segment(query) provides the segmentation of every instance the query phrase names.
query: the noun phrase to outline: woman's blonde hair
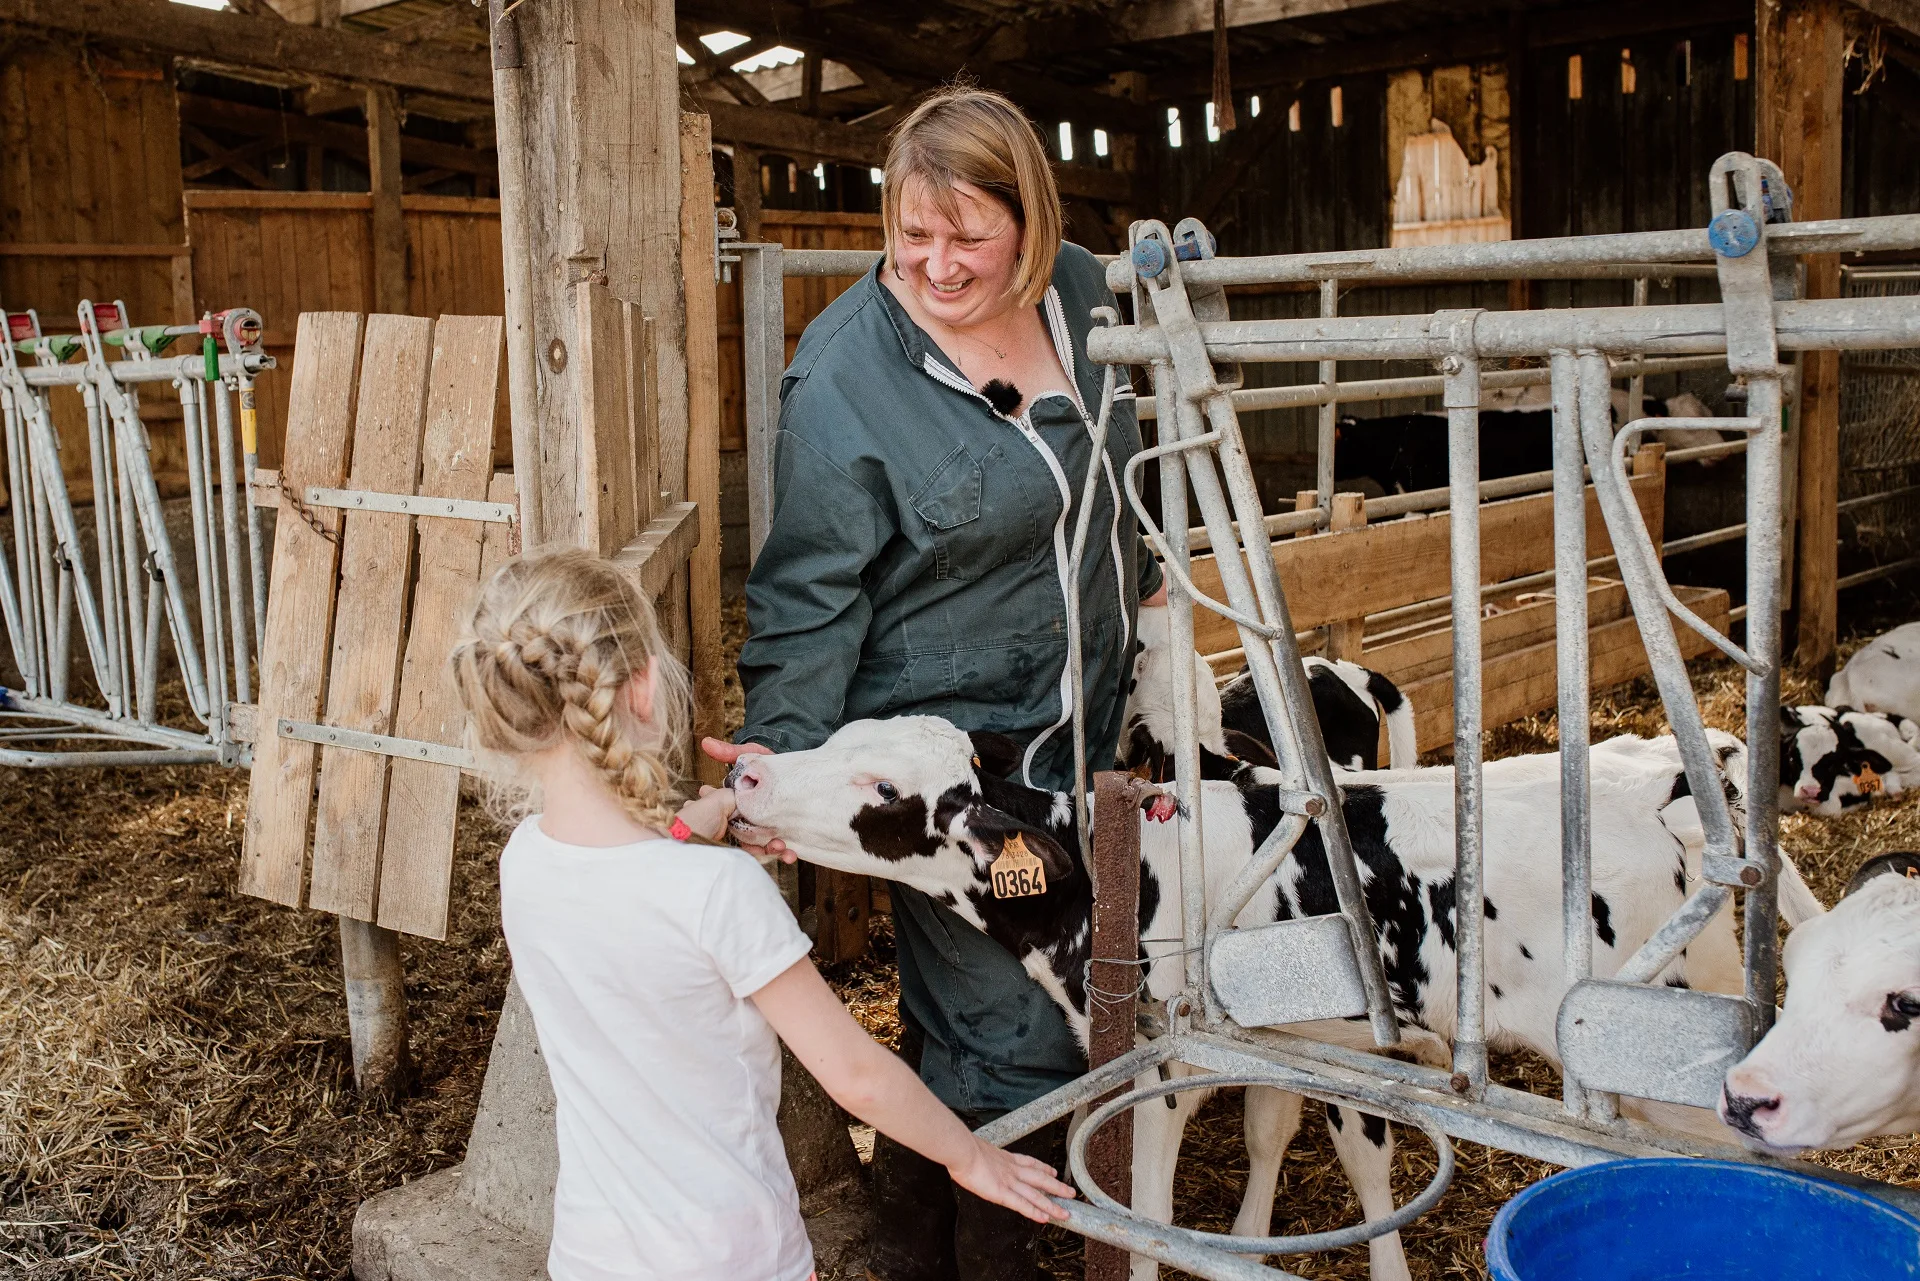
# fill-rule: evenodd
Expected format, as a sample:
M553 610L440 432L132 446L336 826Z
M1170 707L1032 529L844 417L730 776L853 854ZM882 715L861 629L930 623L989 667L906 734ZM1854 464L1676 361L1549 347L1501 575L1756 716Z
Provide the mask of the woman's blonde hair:
M636 822L665 829L677 810L688 718L689 684L686 670L667 649L651 604L612 564L581 549L534 551L506 562L483 587L465 634L450 656L454 679L469 718L469 734L482 751L519 757L568 741L595 768ZM627 691L633 677L654 673L652 712L644 722L629 709Z
M957 225L962 218L954 183L963 181L991 194L1008 208L1022 227L1017 271L1010 292L1018 306L1037 305L1049 285L1065 223L1059 195L1043 144L1030 121L1009 99L997 93L968 86L948 86L925 98L892 133L882 186L882 216L886 242L886 270L893 270L903 188L911 180L923 181L936 208Z

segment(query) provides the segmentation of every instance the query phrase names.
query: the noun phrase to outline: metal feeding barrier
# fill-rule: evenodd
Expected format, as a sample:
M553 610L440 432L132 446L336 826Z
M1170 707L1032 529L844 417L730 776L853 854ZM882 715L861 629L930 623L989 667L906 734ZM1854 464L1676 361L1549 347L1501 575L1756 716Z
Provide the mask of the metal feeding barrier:
M208 763L242 764L248 753L227 724L229 701L250 702L251 667L264 627L266 571L258 513L244 488L256 464L254 378L275 363L261 348L263 329L258 313L238 307L186 325L134 327L123 304L79 303L77 333L45 334L36 312L1 312L0 388L11 512L12 558L0 557L0 609L23 690L0 690L0 764L23 767ZM166 522L140 395L152 384L170 384L179 401L189 504L192 582L188 583ZM84 405L91 497L91 530L85 529L66 481L53 400L59 388L75 389ZM165 630L198 731L163 723L156 701ZM74 628L77 621L91 689L76 690ZM163 355L180 338L197 343L192 355Z
M1132 299L1134 323L1094 329L1087 348L1097 362L1150 368L1159 439L1126 468L1127 495L1169 573L1172 650L1193 648L1195 603L1234 622L1274 744L1290 812L1220 903L1203 901L1196 692L1190 666L1175 663L1175 763L1186 984L1143 1044L978 1132L1003 1145L1109 1095L1074 1135L1068 1162L1086 1200L1062 1203L1073 1231L1210 1279L1286 1276L1247 1257L1353 1245L1404 1225L1438 1199L1452 1171L1450 1137L1570 1166L1623 1157L1686 1154L1758 1161L1741 1147L1656 1128L1618 1114L1618 1096L1712 1107L1722 1075L1772 1025L1777 978L1777 789L1783 493L1782 415L1793 371L1783 353L1920 347L1920 296L1801 300L1797 254L1920 249L1920 215L1792 223L1791 194L1772 164L1733 152L1710 169L1713 217L1707 229L1301 255L1221 258L1198 222L1134 224L1129 255L1107 263L1109 286ZM1335 404L1439 393L1445 408L1450 483L1445 490L1373 500L1370 516L1437 508L1450 512L1453 583L1480 584L1480 501L1533 488L1553 490L1555 569L1541 580L1588 580L1585 486L1590 478L1707 838L1701 884L1610 980L1593 978L1590 878L1588 600L1583 591L1555 592L1565 967L1572 982L1558 1022L1565 1094L1558 1101L1489 1081L1484 1028L1481 592L1452 593L1458 1031L1446 1070L1307 1039L1285 1025L1327 1018L1366 1019L1380 1048L1396 1045L1400 1033L1272 553L1271 537L1326 523ZM1145 1220L1101 1191L1088 1174L1087 1145L1096 1130L1131 1107L1177 1091L1253 1083L1346 1104L1420 1128L1437 1147L1440 1173L1392 1217L1308 1238L1234 1238ZM1663 427L1710 427L1742 438L1669 458L1746 453L1746 523L1698 544L1746 538L1745 645L1709 627L1674 597L1630 491L1624 453L1641 433ZM1650 305L1640 284L1634 306L1338 317L1338 282L1661 277L1713 274L1720 303ZM860 274L877 255L741 244L752 548L765 538L784 335L783 276ZM1294 405L1320 406L1319 511L1267 515L1262 509L1237 412ZM1748 743L1745 829L1735 825L1676 638L1675 617L1747 670ZM1484 390L1532 382L1551 386L1553 466L1548 474L1480 482L1477 423ZM1337 913L1242 930L1231 923L1311 823L1318 826L1338 896ZM1647 374L1723 365L1746 386L1742 416L1611 420L1611 383L1630 378L1636 406ZM1744 992L1730 996L1651 984L1737 892L1745 912ZM1231 320L1226 286L1318 283L1322 315L1292 320ZM1336 383L1338 360L1435 361L1437 376ZM1303 386L1242 389L1239 366L1257 362L1317 364L1319 379ZM1224 600L1197 592L1188 564L1201 547L1238 549L1216 558ZM1158 466L1160 513L1140 499L1140 470ZM1916 1209L1920 1194L1873 1183L1876 1194ZM1482 370L1494 359L1545 362L1538 369ZM1162 1082L1157 1069L1175 1062L1199 1073ZM1203 523L1188 530L1189 495Z

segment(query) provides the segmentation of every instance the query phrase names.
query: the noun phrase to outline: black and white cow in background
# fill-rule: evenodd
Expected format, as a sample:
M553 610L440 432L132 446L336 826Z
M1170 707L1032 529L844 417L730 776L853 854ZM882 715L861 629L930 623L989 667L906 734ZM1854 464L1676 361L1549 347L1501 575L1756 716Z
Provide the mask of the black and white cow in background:
M1726 1077L1719 1114L1755 1145L1777 1153L1845 1147L1866 1138L1920 1131L1920 853L1898 852L1872 858L1856 874L1840 902L1826 915L1798 926L1788 938L1783 956L1787 985L1784 1010L1769 1033Z
M1857 651L1829 683L1826 699L1828 705L1897 714L1911 720L1920 720L1920 622L1904 624L1879 637Z
M1448 439L1445 413L1428 412L1370 417L1343 417L1336 428L1335 484L1382 494L1431 490L1448 485ZM1552 415L1549 389L1543 386L1506 393L1488 392L1483 398L1479 422L1480 477L1484 480L1549 470L1552 466ZM1690 392L1661 401L1646 399L1643 412L1650 417L1710 417L1704 402ZM1662 428L1651 434L1674 449L1720 442L1722 433L1710 428ZM1613 393L1614 422L1625 422L1627 394L1619 389Z
M1898 715L1813 705L1781 708L1780 803L1782 810L1808 810L1831 816L1870 802L1875 795L1898 796L1911 784L1920 784L1920 723Z
M777 835L803 858L829 868L912 884L1003 944L1061 1007L1084 1045L1089 1027L1083 976L1089 959L1092 893L1078 850L1069 797L1008 782L977 763L1008 756L937 717L850 723L815 750L743 758L728 777L738 802L737 831L756 840ZM1393 996L1412 1052L1443 1063L1455 1025L1453 776L1444 768L1341 775L1342 800ZM1558 757L1543 755L1489 762L1484 781L1487 1036L1494 1045L1525 1047L1556 1061L1555 1021L1562 996ZM1680 905L1697 873L1704 839L1673 741L1622 738L1592 752L1594 973L1609 976ZM1200 788L1207 898L1217 900L1279 820L1274 771L1248 766ZM1165 1000L1184 987L1177 838L1171 823L1142 824L1139 922L1147 994ZM1247 1100L1250 1177L1234 1233L1267 1234L1280 1163L1301 1115L1299 1097L1260 1087ZM1134 1208L1163 1222L1170 1217L1174 1166L1185 1121L1203 1100L1197 1090L1135 1110ZM1336 911L1331 879L1317 831L1312 827L1234 922L1243 928ZM1391 1209L1391 1137L1383 1121L1335 1125L1334 1142L1368 1219ZM1663 977L1703 989L1737 993L1743 977L1730 911L1716 918ZM1016 834L1046 868L1046 890L1037 897L995 899L988 868ZM1365 1023L1333 1020L1294 1029L1329 1042L1373 1048ZM1396 1235L1372 1243L1374 1281L1396 1281L1409 1275ZM1733 796L1744 771L1744 747L1720 734L1715 749ZM1788 862L1782 875L1784 916L1796 921L1812 898ZM1153 1264L1136 1259L1136 1277L1152 1277Z
M1377 769L1381 722L1386 724L1392 768L1411 768L1417 759L1412 705L1388 677L1357 664L1312 656L1303 660L1321 733L1331 761L1343 769ZM1121 769L1136 770L1157 783L1172 780L1171 747L1173 743L1172 678L1175 670L1166 607L1150 607L1139 610L1135 663L1119 753ZM1203 777L1229 778L1238 763L1272 766L1276 759L1250 675L1244 672L1217 690L1210 667L1196 651L1188 656L1196 677L1196 735L1202 747Z

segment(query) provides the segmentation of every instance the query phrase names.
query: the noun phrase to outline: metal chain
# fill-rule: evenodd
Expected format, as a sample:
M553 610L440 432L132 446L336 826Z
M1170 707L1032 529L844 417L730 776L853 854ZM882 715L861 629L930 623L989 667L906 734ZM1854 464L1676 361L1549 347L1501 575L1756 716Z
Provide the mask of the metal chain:
M287 484L284 466L277 476L277 482L280 493L292 507L296 513L313 531L327 541L337 544L340 542L338 532L325 525L312 508L294 494Z

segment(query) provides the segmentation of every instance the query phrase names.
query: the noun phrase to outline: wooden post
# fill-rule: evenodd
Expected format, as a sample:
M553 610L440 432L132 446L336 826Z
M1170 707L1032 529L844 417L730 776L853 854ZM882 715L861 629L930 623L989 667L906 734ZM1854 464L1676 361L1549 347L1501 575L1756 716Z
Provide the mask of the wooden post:
M1338 661L1360 662L1364 630L1364 615L1329 623L1327 630L1326 658ZM1329 527L1334 532L1365 527L1367 521L1364 494L1342 492L1333 496Z
M761 236L761 157L758 150L736 141L733 145L734 208L741 241L759 243Z
M1841 113L1845 38L1843 14L1837 0L1759 0L1756 23L1759 64L1756 88L1756 134L1760 154L1778 163L1795 195L1795 220L1838 218L1841 214ZM1797 541L1794 603L1797 617L1796 663L1823 680L1832 670L1837 630L1838 473L1840 364L1838 351L1801 355L1797 466ZM1841 293L1838 255L1807 256L1806 297L1835 298Z
M363 1094L392 1095L403 1093L412 1086L413 1070L407 1045L407 1016L404 979L397 932L348 916L338 917L356 1089Z
M567 542L612 555L639 532L591 519L588 491L596 464L577 443L626 430L627 398L619 396L619 427L588 423L584 373L606 374L613 351L582 361L583 312L574 287L595 283L651 320L649 349L642 353L657 411L660 487L679 502L685 491L687 398L679 227L681 190L679 98L672 5L661 0L557 0L497 14L493 42L508 302L509 366L515 421L516 463L529 544ZM596 412L614 413L617 405L601 400Z
M1296 491L1295 508L1296 513L1316 510L1319 505L1319 497L1317 489L1304 489ZM1320 531L1312 527L1295 530L1295 538L1310 536Z
M699 506L700 534L690 565L691 661L693 680L693 728L696 736L725 737L724 708L719 495L720 417L716 285L712 251L714 208L711 121L704 113L681 114L681 246L686 308L686 357L688 405L687 497ZM695 753L703 781L717 785L724 779L725 768L702 753ZM865 903L863 884L858 898Z
M1114 770L1094 775L1093 883L1095 888L1089 973L1090 1065L1096 1068L1133 1049L1136 1036L1136 988L1140 980L1138 926L1140 843L1139 806L1144 798L1142 780ZM1089 1172L1098 1186L1124 1205L1131 1202L1132 1115L1124 1112L1092 1137L1088 1155ZM1130 1267L1127 1251L1089 1239L1084 1247L1086 1281L1124 1281Z
M375 312L402 314L409 312L406 233L401 206L402 183L400 161L400 108L397 90L387 84L368 87L365 106L372 199L373 295Z

